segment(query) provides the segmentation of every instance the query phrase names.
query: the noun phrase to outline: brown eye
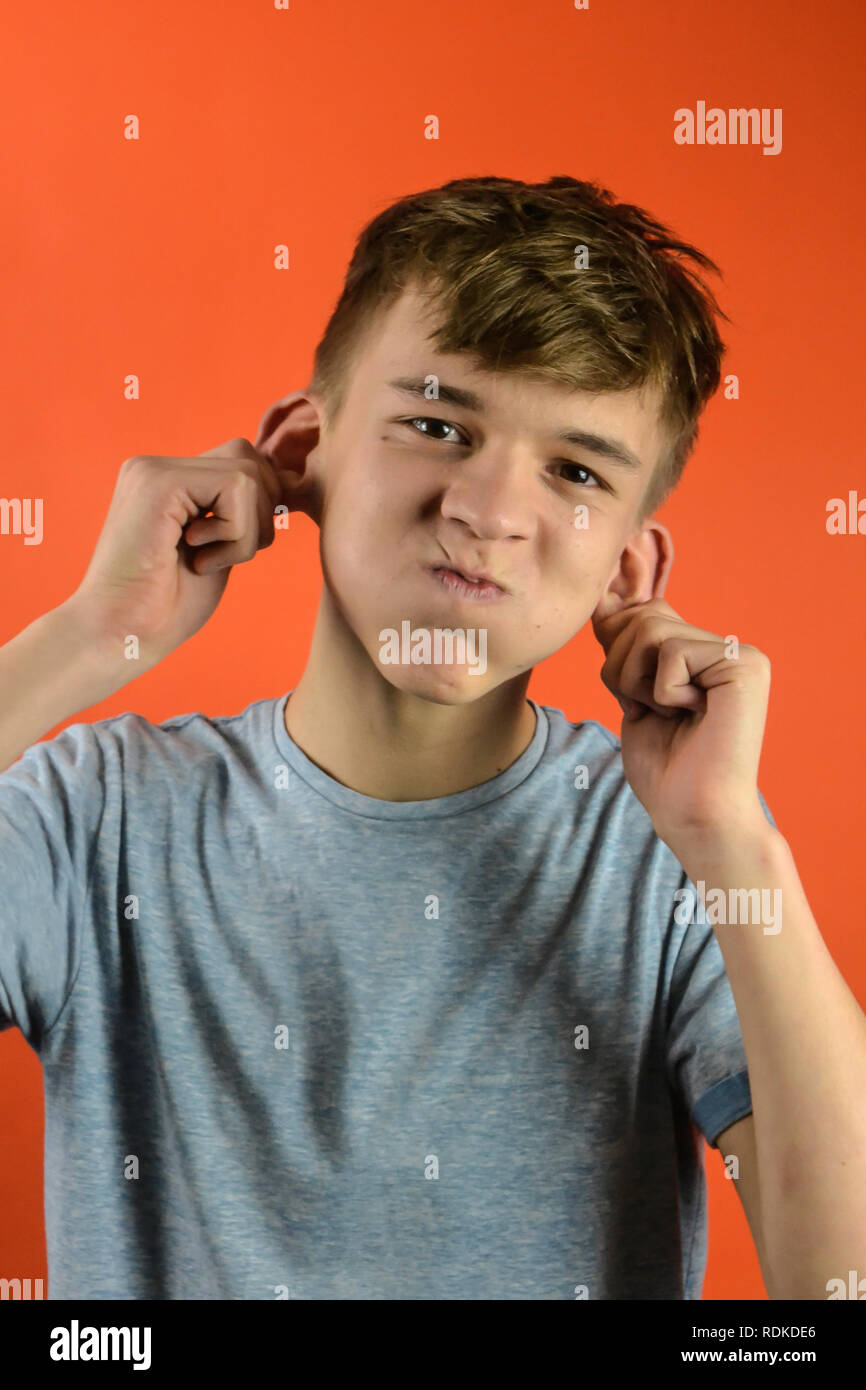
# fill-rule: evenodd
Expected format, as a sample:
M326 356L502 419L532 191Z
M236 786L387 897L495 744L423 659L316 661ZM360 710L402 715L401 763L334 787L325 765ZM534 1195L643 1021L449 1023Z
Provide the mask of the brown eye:
M578 465L572 461L561 461L561 467L565 469L571 469L579 473L585 474L587 479L593 479L598 487L603 488L604 484L600 478L589 469L582 465ZM580 478L567 478L566 481L574 482L580 485L585 485L584 479Z
M418 424L440 426L447 430L457 431L458 427L438 417L413 417L400 422L409 425L414 429ZM458 443L462 440L446 440L426 429L415 431L439 442Z

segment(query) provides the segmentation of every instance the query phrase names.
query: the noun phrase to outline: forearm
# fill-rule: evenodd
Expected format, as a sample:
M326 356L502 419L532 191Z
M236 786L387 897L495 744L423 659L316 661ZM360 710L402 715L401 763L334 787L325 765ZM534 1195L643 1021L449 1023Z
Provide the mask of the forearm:
M866 1017L833 961L809 906L788 844L766 821L676 852L693 883L704 881L707 892L720 888L729 903L731 890L758 888L781 892L781 930L763 930L767 922L717 925L710 902L706 911L719 941L738 1012L747 1057L752 1094L764 1242L774 1298L827 1298L827 1280L847 1277L851 1268L866 1276Z
M0 771L7 769L24 751L63 721L114 693L142 671L140 662L125 662L122 651L107 652L98 635L91 630L82 611L71 599L45 613L0 649Z

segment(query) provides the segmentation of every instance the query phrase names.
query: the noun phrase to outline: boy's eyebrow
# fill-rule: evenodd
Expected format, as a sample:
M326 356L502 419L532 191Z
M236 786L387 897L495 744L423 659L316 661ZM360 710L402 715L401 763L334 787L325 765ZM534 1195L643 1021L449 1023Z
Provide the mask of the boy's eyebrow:
M643 465L640 459L621 441L591 431L579 429L568 429L556 433L553 438L586 449L632 472L640 471ZM484 403L476 393L466 389L439 382L437 400L442 402L471 410L479 414L484 414ZM427 383L425 378L405 377L386 382L389 387L403 394L426 400L432 399L426 395Z

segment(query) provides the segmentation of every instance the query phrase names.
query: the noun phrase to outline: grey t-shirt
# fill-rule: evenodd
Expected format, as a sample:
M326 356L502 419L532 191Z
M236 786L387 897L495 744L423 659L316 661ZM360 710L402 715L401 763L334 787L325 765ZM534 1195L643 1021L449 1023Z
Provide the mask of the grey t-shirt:
M501 774L469 790L428 800L390 803L348 789L315 765L287 735L284 694L222 718L193 713L155 724L134 713L72 727L32 747L0 777L0 1028L17 1025L43 1064L45 1103L45 1210L51 1299L700 1299L706 1258L704 1144L751 1110L746 1060L735 1005L711 925L677 925L675 892L691 884L624 779L619 740L594 720L572 723L560 710L535 704L536 732L523 754Z

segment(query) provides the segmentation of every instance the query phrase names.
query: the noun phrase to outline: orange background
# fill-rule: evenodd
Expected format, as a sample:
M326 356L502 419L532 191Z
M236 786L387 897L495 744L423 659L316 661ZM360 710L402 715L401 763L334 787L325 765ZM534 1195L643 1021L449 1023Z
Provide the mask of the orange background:
M404 0L292 0L288 12L243 0L64 5L48 2L4 16L2 227L5 313L2 496L44 498L44 543L0 535L3 601L0 643L72 594L86 569L122 460L135 453L192 455L255 429L269 402L308 382L312 358L361 225L398 196L462 176L492 174L540 181L556 173L598 180L620 199L643 206L719 262L725 281L709 280L734 323L720 325L741 399L711 401L681 487L660 514L674 533L677 556L666 599L693 624L758 645L773 661L773 684L760 781L832 953L862 1005L866 998L862 774L864 762L864 537L826 534L826 501L865 483L855 399L861 399L864 199L862 174L864 11L859 1L730 0L725 6L627 0L575 9L571 0L438 0L434 6L407 6ZM158 668L68 723L136 710L155 722L193 709L223 715L294 686L304 665L321 580L314 523L296 513L272 547L237 569L211 623ZM0 1276L46 1276L42 1209L42 1101L40 1064L16 1030L0 1036ZM710 1255L705 1298L765 1298L756 1256L733 1187L710 1151ZM620 710L598 678L603 656L589 628L534 672L529 692L536 700L619 731ZM702 100L709 106L783 108L783 152L764 156L760 146L675 145L673 112ZM141 400L124 400L126 374L140 375ZM122 138L126 115L140 117L140 140ZM274 246L289 246L290 269L274 269ZM427 115L439 116L440 139L423 138Z

